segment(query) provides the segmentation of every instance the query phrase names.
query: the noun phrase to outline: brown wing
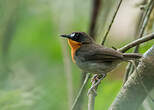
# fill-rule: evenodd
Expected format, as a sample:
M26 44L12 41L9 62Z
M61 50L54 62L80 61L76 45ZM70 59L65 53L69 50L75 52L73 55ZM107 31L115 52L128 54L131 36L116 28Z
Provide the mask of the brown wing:
M82 48L78 49L81 50L77 52L77 56L82 57L80 58L86 61L102 62L107 61L113 61L123 59L123 55L119 52L116 51L116 50L109 48L107 48L103 46L95 44L86 44L80 47Z

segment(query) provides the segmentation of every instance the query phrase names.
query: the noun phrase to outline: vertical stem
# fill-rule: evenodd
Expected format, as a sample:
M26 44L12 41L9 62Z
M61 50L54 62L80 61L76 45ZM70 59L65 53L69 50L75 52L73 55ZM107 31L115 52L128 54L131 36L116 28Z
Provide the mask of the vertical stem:
M76 97L72 106L72 110L74 110L78 102L80 97L82 96L84 88L85 88L85 86L87 83L90 76L90 73L87 73L83 83L78 93L77 97Z
M115 11L115 12L111 21L111 23L110 23L108 28L104 36L102 43L103 46L105 42L109 32L114 21L120 7L122 2L122 0L120 0L116 10Z
M95 98L96 94L95 96L95 93L91 92L88 97L88 110L94 110Z
M98 85L94 88L93 87L94 90L89 91L91 92L87 92L89 93L88 96L88 110L94 110L95 100L95 98L97 94L95 93L97 89ZM92 86L94 86L97 82L98 81L92 81Z
M152 11L154 5L154 1L152 0L151 0L148 6L148 8L143 19L144 20L141 28L139 33L139 37L137 38L141 38L143 35L148 22L150 17L150 15ZM138 44L134 50L135 53L137 53L139 48L139 46Z

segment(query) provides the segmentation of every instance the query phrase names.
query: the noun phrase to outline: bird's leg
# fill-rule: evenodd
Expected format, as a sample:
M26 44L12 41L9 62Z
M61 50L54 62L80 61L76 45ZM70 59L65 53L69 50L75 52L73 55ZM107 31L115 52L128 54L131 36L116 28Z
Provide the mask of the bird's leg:
M91 83L92 82L99 80L98 75L99 74L94 74L91 79Z
M96 74L96 75L93 76L91 81L92 83L92 85L88 91L88 95L91 93L89 92L94 92L95 94L96 96L97 94L96 90L97 86L101 83L101 79L102 80L105 78L106 74L101 74L101 76L100 76Z
M97 95L96 90L95 89L97 88L93 88L93 85L98 81L96 80L100 80L98 78L98 74L94 74L91 79L92 84L88 91L87 95L91 94L90 93L90 92L94 92L95 95Z

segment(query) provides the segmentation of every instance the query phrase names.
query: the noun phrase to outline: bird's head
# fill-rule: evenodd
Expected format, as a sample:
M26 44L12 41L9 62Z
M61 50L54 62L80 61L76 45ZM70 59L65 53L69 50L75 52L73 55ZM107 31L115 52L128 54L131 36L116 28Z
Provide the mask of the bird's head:
M89 44L93 42L93 39L86 34L87 33L81 32L74 32L70 34L65 34L60 36L68 39L68 43L71 48L71 53L73 62L75 62L74 57L76 50L82 46L82 44Z
M70 34L65 34L60 36L63 37L67 38L72 41L76 41L74 42L82 44L86 43L90 43L94 40L92 38L88 36L85 32L74 32Z

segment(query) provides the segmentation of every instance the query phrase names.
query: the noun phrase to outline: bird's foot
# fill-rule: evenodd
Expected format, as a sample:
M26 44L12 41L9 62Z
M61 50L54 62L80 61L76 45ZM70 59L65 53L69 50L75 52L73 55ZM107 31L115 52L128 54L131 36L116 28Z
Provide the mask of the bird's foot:
M88 91L88 95L87 93L88 96L92 91L96 96L97 94L96 90L97 86L101 83L101 79L102 80L105 78L106 74L101 74L101 76L96 74L96 75L93 76L91 80L92 84L92 85Z
M99 81L99 77L98 74L94 74L91 79L91 81L92 83L97 81L98 79Z
M93 92L96 97L97 95L96 89L92 86L88 89L88 91L87 95L88 97L90 93Z

